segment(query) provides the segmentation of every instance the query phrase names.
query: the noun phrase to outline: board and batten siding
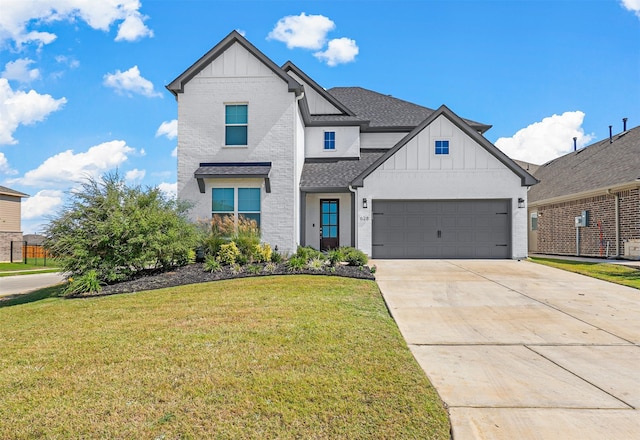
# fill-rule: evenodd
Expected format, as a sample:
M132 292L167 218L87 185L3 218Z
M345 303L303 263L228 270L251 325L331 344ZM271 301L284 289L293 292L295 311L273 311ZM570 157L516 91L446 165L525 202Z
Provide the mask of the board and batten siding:
M302 78L291 71L286 72L299 83L303 85L305 95L309 109L310 115L338 115L343 114L341 110L337 108L320 94L316 91L306 82Z
M527 199L527 188L520 185L522 179L444 116L440 116L415 136L384 163L364 179L364 186L357 189L357 247L370 256L372 251L372 200L436 200L511 199L512 227L512 258L523 258L527 256L527 209L518 208L518 198ZM449 140L450 155L436 155L434 146L435 140ZM368 201L368 208L363 208L361 201L365 197Z
M238 43L235 43L185 84L183 93L178 93L178 198L193 203L190 215L193 220L211 218L211 187L215 179L206 179L207 192L200 194L194 174L200 163L213 162L271 162L271 193L265 193L261 205L262 239L285 252L292 252L296 250L299 233L299 211L296 207L296 201L299 196L298 182L301 171L298 149L300 145L298 114L295 93L289 92L287 83ZM225 104L245 102L248 106L248 146L225 147Z

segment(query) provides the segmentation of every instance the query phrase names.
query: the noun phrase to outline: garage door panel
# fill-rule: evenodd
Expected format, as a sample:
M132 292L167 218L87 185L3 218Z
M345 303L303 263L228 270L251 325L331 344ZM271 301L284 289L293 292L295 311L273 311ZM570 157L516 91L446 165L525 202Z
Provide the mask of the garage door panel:
M439 201L383 201L373 200L373 258L510 258L510 217L509 212L510 200Z

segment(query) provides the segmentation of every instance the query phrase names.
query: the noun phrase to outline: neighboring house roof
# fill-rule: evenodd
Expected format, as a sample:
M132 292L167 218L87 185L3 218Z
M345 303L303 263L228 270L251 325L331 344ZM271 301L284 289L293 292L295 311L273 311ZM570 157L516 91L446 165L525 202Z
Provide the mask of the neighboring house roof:
M640 126L615 135L611 139L607 138L579 150L560 157L540 166L534 175L541 182L529 191L528 198L530 203L592 192L603 191L628 184L640 186Z
M394 129L401 131L408 131L416 127L432 114L435 110L360 87L334 87L327 91L359 116L370 121L369 127L370 131ZM492 126L465 119L464 121L476 130L483 133Z
M305 192L328 192L338 190L343 191L349 188L352 180L384 154L384 151L368 152L364 151L361 155L359 159L340 159L332 160L322 159L314 160L308 158L303 167L300 184L300 189Z
M9 188L8 187L0 186L0 195L5 195L19 197L24 198L29 197L29 195Z
M302 91L302 87L295 79L290 76L270 59L248 41L241 34L234 30L226 37L168 85L165 87L176 96L184 91L184 85L206 67L214 60L224 53L229 47L236 43L241 45L284 81L288 84L288 91L297 93Z
M365 169L359 175L355 177L351 184L355 187L362 187L364 184L364 179L368 176L400 149L437 118L442 115L448 119L461 130L495 157L508 168L521 178L521 186L528 186L535 185L538 181L507 156L462 119L444 105L434 111L420 124L392 148Z

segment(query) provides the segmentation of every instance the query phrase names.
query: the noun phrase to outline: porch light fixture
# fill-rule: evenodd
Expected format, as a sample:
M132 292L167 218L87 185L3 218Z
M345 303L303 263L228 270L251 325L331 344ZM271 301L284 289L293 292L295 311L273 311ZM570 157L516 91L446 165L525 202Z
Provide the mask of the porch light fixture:
M367 208L368 208L367 198L363 198L362 201L362 207L366 209Z
M525 208L525 202L523 198L518 198L518 208Z

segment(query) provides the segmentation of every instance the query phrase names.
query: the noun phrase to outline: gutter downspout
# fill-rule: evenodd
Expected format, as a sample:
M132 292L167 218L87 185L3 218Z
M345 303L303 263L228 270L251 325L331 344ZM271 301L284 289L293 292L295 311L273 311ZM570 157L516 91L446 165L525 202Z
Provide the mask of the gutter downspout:
M606 193L614 195L615 205L615 237L616 241L615 248L616 249L615 256L617 259L620 255L620 218L619 214L620 202L619 193L615 193L609 188Z
M354 248L358 249L358 229L357 225L358 221L357 208L357 190L353 188L350 183L348 186L349 191L353 194L352 197L352 213L353 217L352 224L352 236L354 241L353 246Z
M299 198L297 203L298 215L299 215L298 236L297 243L305 247L306 241L306 193L300 191L300 176L298 176L296 171L296 175L295 177L297 181L293 183L298 187ZM295 140L294 138L294 149L295 153L294 162L296 169L298 162L298 154L297 147L298 143L297 134L297 111L299 107L299 101L304 98L304 91L300 91L299 95L295 96L295 103L297 106L293 123ZM304 151L302 153L304 156ZM301 170L299 170L301 175Z

